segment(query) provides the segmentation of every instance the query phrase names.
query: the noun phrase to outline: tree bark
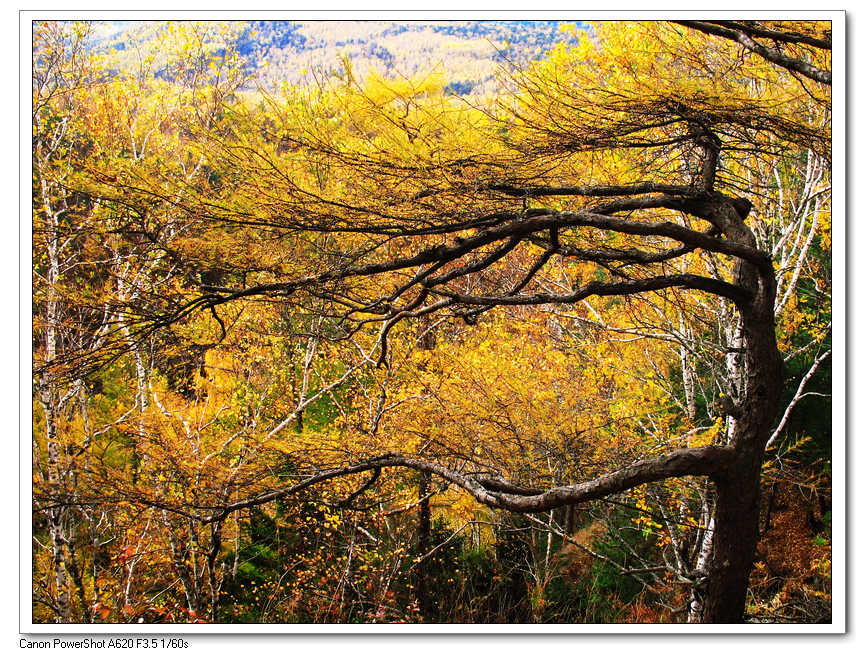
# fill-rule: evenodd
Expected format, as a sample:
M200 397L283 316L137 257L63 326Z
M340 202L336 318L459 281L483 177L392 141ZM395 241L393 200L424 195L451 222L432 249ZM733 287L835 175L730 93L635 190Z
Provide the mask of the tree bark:
M744 350L744 373L740 379L743 386L740 404L728 407L734 419L729 444L735 454L721 472L712 475L717 493L713 550L703 605L703 623L741 623L744 618L749 577L753 563L759 532L762 459L778 409L783 385L784 365L777 347L774 318L774 300L776 289L775 273L741 261L735 272L737 286L747 289L753 294L753 302L740 308ZM717 207L718 222L723 222L726 232L739 243L750 246L754 241L754 236L744 223L744 215L729 205Z
M707 623L739 623L743 621L748 583L758 537L760 489L760 457L751 457L735 465L735 473L728 479L716 480L717 498L715 521L716 526L711 565L706 587L702 622Z

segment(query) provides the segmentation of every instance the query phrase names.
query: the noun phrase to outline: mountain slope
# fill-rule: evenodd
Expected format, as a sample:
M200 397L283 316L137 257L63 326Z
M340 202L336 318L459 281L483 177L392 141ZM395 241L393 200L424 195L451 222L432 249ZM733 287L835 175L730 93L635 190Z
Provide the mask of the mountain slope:
M488 90L496 71L505 61L521 64L541 56L561 40L571 38L561 31L562 21L457 21L449 22L327 21L235 21L226 24L225 37L246 59L246 64L260 82L269 87L283 82L297 83L311 74L325 74L341 69L343 58L348 58L355 72L362 75L371 69L390 75L413 75L437 69L446 75L453 93L464 94ZM113 21L94 24L94 43L97 50L112 54L120 68L134 65L142 51L152 50L159 36L170 28L170 23L151 21Z

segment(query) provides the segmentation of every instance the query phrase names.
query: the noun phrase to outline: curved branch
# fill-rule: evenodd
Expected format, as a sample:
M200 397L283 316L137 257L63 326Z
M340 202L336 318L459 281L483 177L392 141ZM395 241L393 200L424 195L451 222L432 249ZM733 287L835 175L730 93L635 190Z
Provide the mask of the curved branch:
M805 61L787 56L777 51L766 47L756 42L752 37L765 35L753 30L748 30L743 26L737 23L733 28L709 21L673 21L679 24L704 33L720 37L740 43L744 47L770 62L792 72L797 72L816 82L831 85L831 72L816 67ZM796 42L791 37L786 40L792 43ZM825 46L818 46L826 50ZM730 22L726 25L735 25Z
M742 31L754 37L769 38L775 41L784 42L794 44L804 44L825 50L831 50L832 46L831 39L821 39L805 34L798 32L783 32L762 27L755 21L705 21L707 22L727 27L731 29Z
M358 488L345 498L336 504L337 507L342 508L350 506L355 499L372 487L379 478L381 473L381 468L376 466L373 470L372 475Z
M684 245L674 248L656 252L650 252L633 248L579 248L567 245L555 245L549 241L538 238L532 238L531 241L537 245L548 248L544 253L548 258L554 254L579 260L600 263L619 263L623 265L659 263L674 259L694 251L696 247L692 245ZM522 285L510 294L519 291L526 284ZM712 230L706 235L713 236Z
M593 480L577 484L557 487L531 495L535 491L496 480L478 480L436 463L404 456L397 453L390 453L356 464L319 472L294 485L223 506L211 516L198 518L204 524L223 520L234 511L265 504L331 479L352 475L379 468L396 467L407 468L436 475L466 491L481 504L518 513L530 513L546 511L563 506L582 503L622 492L644 484L669 478L688 476L714 476L724 471L734 456L734 450L725 447L706 446L706 447L678 449L668 454L645 459L614 472L600 476Z
M210 300L217 304L253 295L286 294L303 287L355 277L360 277L407 269L442 261L453 261L477 249L505 239L511 241L484 260L491 263L508 251L522 238L527 238L535 233L566 227L588 227L638 236L659 236L677 240L692 247L742 258L764 270L771 265L766 255L754 248L730 240L712 236L710 232L699 232L671 222L649 222L624 219L605 214L640 208L667 208L686 211L708 220L707 213L693 203L687 203L679 198L663 196L659 197L634 199L623 203L612 203L599 208L603 213L587 211L576 212L535 209L522 214L511 214L512 221L483 231L469 238L459 239L453 244L428 248L412 256L396 258L388 261L346 267L291 281L274 283L232 291L227 295ZM450 280L449 275L443 275L434 282L417 280L427 286ZM465 269L465 273L471 272L477 265L471 265ZM701 205L715 200L703 200ZM212 292L218 289L208 287Z
M815 359L813 363L807 372L802 378L798 386L794 396L787 406L779 423L768 440L765 447L768 449L776 440L785 427L793 408L808 394L804 392L805 385L813 376L824 360L833 354L830 348Z
M552 186L524 187L507 184L494 184L487 186L489 190L499 192L512 197L525 197L529 198L559 196L608 197L640 195L650 193L657 193L689 195L694 193L694 189L687 186L663 184L652 182L640 182L635 184L625 185L595 186Z
M591 282L569 293L560 294L542 293L530 295L479 296L467 295L436 288L433 292L450 298L460 304L482 306L527 306L531 305L575 303L594 295L603 296L622 296L677 287L700 290L727 298L740 307L747 305L753 298L752 293L741 287L719 280L691 274L675 274L613 283Z

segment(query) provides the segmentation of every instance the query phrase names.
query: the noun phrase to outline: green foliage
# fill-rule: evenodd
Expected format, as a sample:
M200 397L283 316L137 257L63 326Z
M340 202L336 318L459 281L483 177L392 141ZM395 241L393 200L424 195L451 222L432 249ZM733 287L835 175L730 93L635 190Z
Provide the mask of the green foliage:
M284 620L303 622L308 616L301 611L288 615L275 609L274 604L285 595L282 591L286 585L295 580L292 569L296 567L298 558L309 553L312 549L310 524L321 522L322 512L313 504L308 502L300 505L298 515L292 520L287 520L280 505L276 507L276 514L273 518L261 509L252 509L248 518L241 523L240 549L227 548L222 557L222 565L231 570L236 561L236 570L222 588L219 609L220 621L228 623L251 623L272 621L278 616Z
M587 596L585 614L590 622L606 623L619 621L622 616L622 607L626 607L636 600L639 595L646 592L645 588L634 576L624 575L615 567L603 560L595 560L585 588ZM610 517L610 524L604 539L597 543L595 550L623 568L640 567L640 562L630 552L650 557L654 545L654 538L646 538L644 533L638 533L632 527L634 519L638 516L638 512L630 508L622 507L615 510ZM626 542L626 547L622 547L622 541Z

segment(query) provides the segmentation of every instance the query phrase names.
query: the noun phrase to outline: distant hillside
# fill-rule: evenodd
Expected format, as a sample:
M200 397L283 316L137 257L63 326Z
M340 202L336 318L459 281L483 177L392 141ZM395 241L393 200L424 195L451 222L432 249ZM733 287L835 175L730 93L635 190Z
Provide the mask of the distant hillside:
M341 57L348 56L356 73L362 74L371 69L390 74L412 75L438 68L447 76L451 93L464 94L488 90L497 69L507 60L520 64L540 57L562 39L572 38L561 32L562 21L470 21L448 22L324 21L305 22L283 21L244 21L231 23L228 38L244 57L248 67L265 86L283 82L296 83L312 72L326 72L339 69ZM145 50L168 25L163 22L131 22L115 21L94 24L94 45L98 51L114 52L120 67L134 65L139 50Z

